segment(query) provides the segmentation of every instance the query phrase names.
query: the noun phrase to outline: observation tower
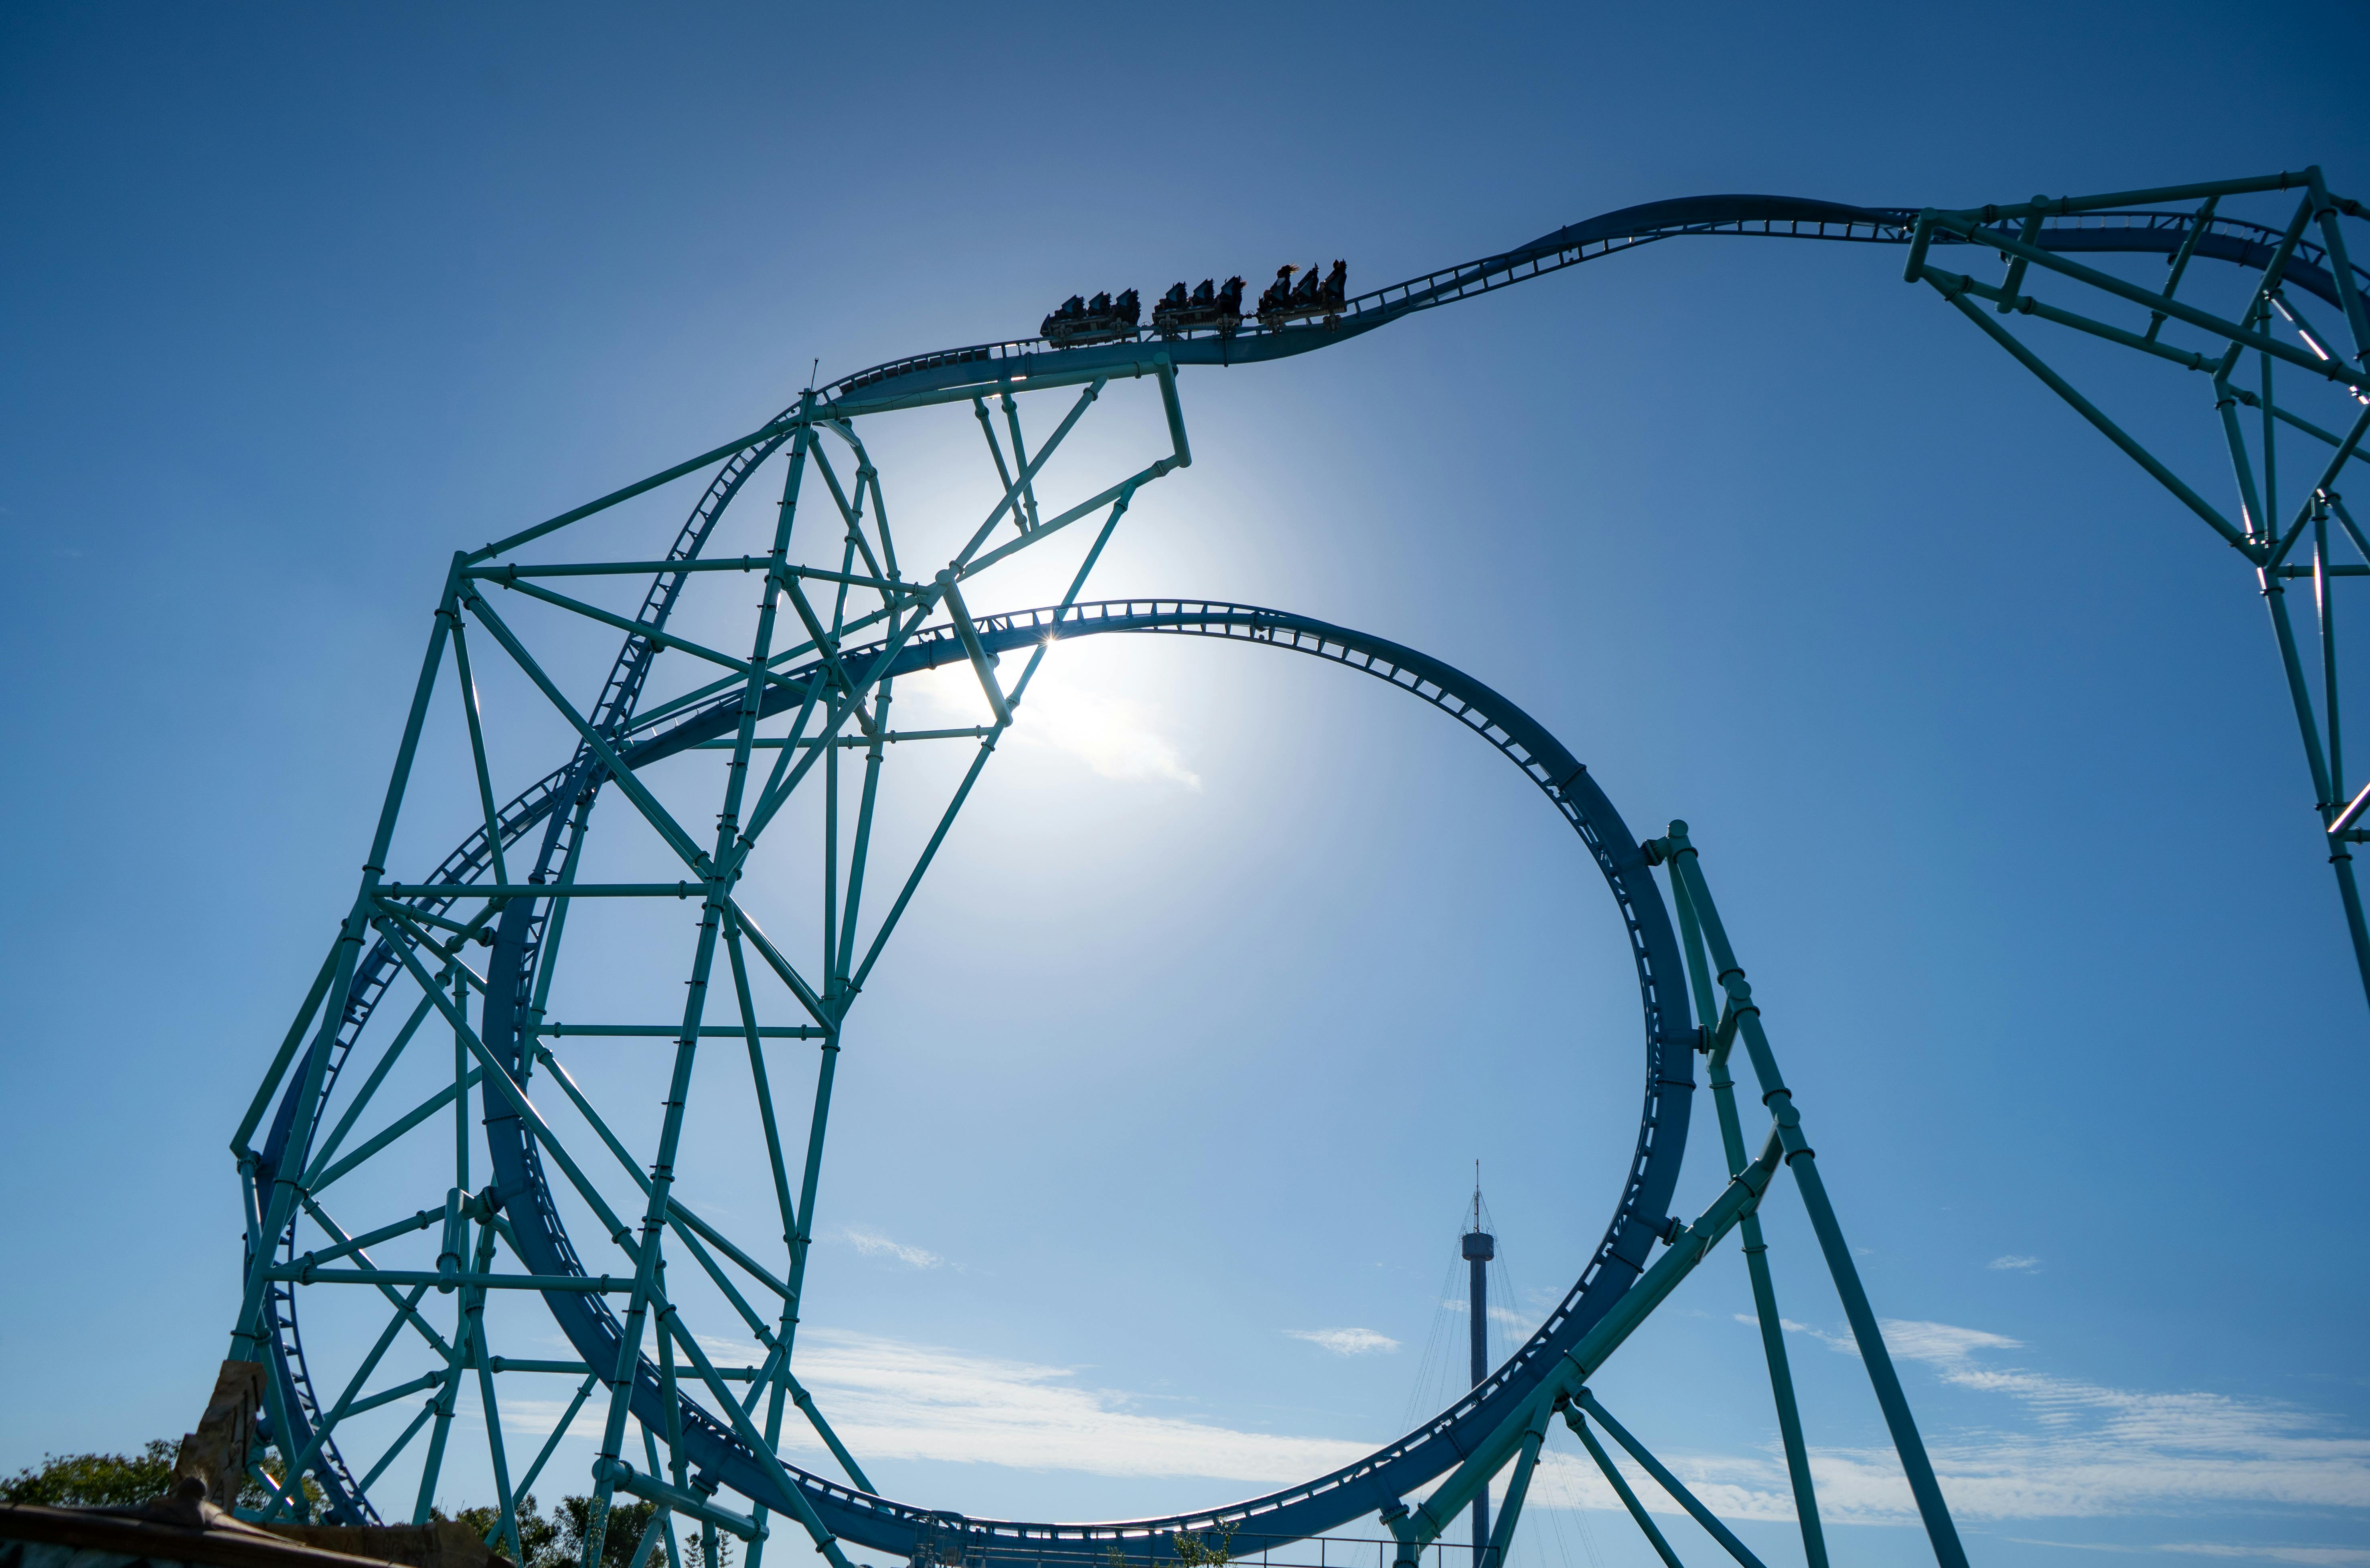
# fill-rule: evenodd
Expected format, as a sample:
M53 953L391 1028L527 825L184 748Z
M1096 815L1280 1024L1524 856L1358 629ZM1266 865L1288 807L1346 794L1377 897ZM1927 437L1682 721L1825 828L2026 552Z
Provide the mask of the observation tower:
M1461 1237L1461 1253L1468 1267L1469 1355L1470 1384L1478 1389L1489 1376L1487 1265L1495 1259L1495 1236L1483 1228L1481 1193L1477 1159L1475 1190L1471 1214L1471 1228ZM1474 1568L1489 1568L1484 1558L1490 1537L1490 1502L1486 1488L1476 1498L1471 1512Z

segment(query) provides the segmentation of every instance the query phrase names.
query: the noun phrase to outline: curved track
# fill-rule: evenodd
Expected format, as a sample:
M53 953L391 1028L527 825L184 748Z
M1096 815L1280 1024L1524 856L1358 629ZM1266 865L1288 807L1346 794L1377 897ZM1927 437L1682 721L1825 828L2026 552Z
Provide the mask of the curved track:
M1097 1559L1114 1536L1166 1533L1222 1519L1237 1526L1237 1550L1309 1537L1389 1505L1456 1464L1621 1296L1646 1264L1677 1177L1688 1128L1694 1032L1669 917L1636 838L1580 762L1546 728L1494 690L1454 667L1391 641L1285 612L1236 605L1167 600L1102 602L1076 606L1057 624L1052 608L982 617L978 632L989 651L1024 651L1053 634L1167 633L1224 638L1321 656L1387 681L1447 711L1520 767L1577 832L1606 881L1626 926L1638 972L1648 1045L1639 1134L1624 1189L1605 1236L1579 1280L1536 1333L1487 1381L1422 1427L1357 1462L1301 1485L1210 1512L1084 1526L967 1520L967 1548L995 1557ZM937 1515L794 1471L833 1532L867 1546L910 1555L918 1537L946 1527ZM543 1184L527 1161L528 1139L513 1119L507 1142L493 1145L506 1208L530 1265L546 1273L543 1252L574 1271ZM765 1475L712 1417L685 1400L685 1443L696 1464L742 1495L783 1508ZM738 696L654 726L626 757L637 769L729 732L738 718ZM587 1361L616 1360L618 1329L599 1297L555 1294L546 1298ZM903 650L891 668L903 674L964 660L964 647L948 628ZM646 1364L634 1400L638 1419L666 1420L655 1370ZM778 690L767 707L786 709L792 693Z
M1669 238L1707 235L1903 246L1911 244L1919 209L1859 207L1804 198L1741 194L1675 199L1623 209L1559 228L1523 247L1394 283L1348 300L1335 326L1298 325L1270 330L1250 327L1226 337L1211 329L1167 340L1146 330L1125 341L1057 351L1037 337L906 356L833 382L825 409L848 416L942 398L964 388L1053 375L1077 380L1085 373L1122 375L1149 374L1156 352L1174 365L1249 363L1305 353L1345 340L1411 314L1496 291L1582 263ZM2169 211L2075 213L2043 220L2034 243L2062 252L2176 254L2196 221L2196 213ZM2214 216L2206 221L2194 254L2259 270L2271 260L2284 236L2261 224ZM2341 303L2324 249L2308 242L2298 245L2285 274L2287 282L2334 306ZM1933 245L1966 244L1957 236L1938 229ZM2019 225L1984 214L2004 233L2015 235ZM2353 268L2362 286L2370 288L2370 271Z
M1124 631L1217 636L1287 647L1352 664L1426 698L1486 736L1527 773L1583 836L1620 904L1639 965L1648 1027L1649 1080L1638 1153L1613 1222L1584 1275L1535 1338L1459 1405L1364 1461L1301 1486L1208 1514L1091 1527L967 1523L996 1555L1093 1554L1086 1541L1121 1532L1176 1530L1219 1517L1243 1521L1246 1539L1306 1537L1385 1506L1450 1467L1558 1353L1616 1300L1646 1256L1676 1175L1689 1100L1660 1091L1683 1083L1691 1028L1664 910L1632 836L1577 762L1547 732L1493 691L1448 666L1391 643L1292 615L1238 605L1163 601L1079 605L1061 626L1065 637ZM742 482L806 420L837 428L857 416L1010 389L1147 375L1165 365L1250 363L1317 351L1408 316L1663 239L1705 234L1908 246L1917 210L1860 207L1798 198L1731 194L1648 203L1566 226L1517 248L1352 297L1333 324L1155 336L1064 351L1024 338L890 361L833 382L803 419L795 406L747 439L661 477L673 478L720 458L723 466L685 524L668 559L693 559ZM625 759L637 769L730 729L724 704L637 723L631 719L655 644L629 635L604 690L596 722L631 745ZM581 1272L551 1207L533 1144L516 1121L488 1106L505 1201L536 1272ZM584 750L516 797L497 819L505 847L543 824L536 870L547 872L578 841L603 778ZM2124 211L2044 218L2034 241L2051 251L2176 254L2200 221L2188 212ZM945 1518L793 1471L831 1528L867 1546L903 1552L948 1526ZM265 1304L282 1420L294 1447L305 1446L318 1419L290 1291L280 1286ZM685 1401L690 1447L714 1479L779 1508L767 1482L729 1433ZM324 1071L332 1078L400 964L384 942L364 957ZM2264 266L2282 239L2278 231L2238 219L2205 219L2192 253L2242 266ZM519 1006L534 975L541 919L523 902L504 913L493 968L513 978ZM586 1356L616 1350L616 1322L597 1297L554 1293L546 1298ZM308 1151L317 1129L295 1130L292 1087L247 1176L259 1207L284 1159ZM375 1516L329 1441L313 1465L334 1514L360 1523ZM2287 265L2287 282L2333 305L2340 301L2324 251L2304 242ZM1046 636L1052 612L1028 611L980 623L990 649L1018 648ZM486 875L494 849L482 831L458 847L429 880L449 885ZM899 673L963 657L950 629L919 637L898 658ZM679 572L656 578L639 623L662 628L685 579ZM633 1402L644 1419L662 1419L656 1375L646 1366ZM288 1251L293 1228L269 1244ZM1933 244L1966 243L1936 230Z
M1639 1131L1627 1180L1605 1235L1581 1277L1536 1334L1484 1383L1421 1427L1354 1464L1301 1485L1212 1511L1085 1526L962 1519L861 1493L803 1470L789 1470L834 1533L874 1549L911 1555L918 1542L960 1532L967 1551L998 1558L1096 1560L1112 1539L1202 1528L1222 1519L1238 1526L1237 1544L1278 1543L1326 1531L1386 1506L1455 1465L1624 1293L1644 1266L1661 1230L1684 1154L1691 1104L1694 1029L1668 913L1636 839L1582 764L1541 724L1490 687L1448 664L1386 640L1273 609L1198 601L1102 601L1075 606L1058 621L1051 607L980 617L977 629L990 652L1023 651L1047 639L1122 633L1197 635L1284 649L1341 663L1389 683L1447 712L1519 767L1579 835L1615 897L1637 966L1648 1050ZM498 1098L489 1100L486 1123L500 1195L523 1260L535 1274L582 1274L526 1128ZM679 1398L686 1451L708 1477L783 1514L789 1505L732 1434L692 1399ZM738 697L631 729L623 758L638 771L728 732L737 721ZM593 1366L615 1362L620 1329L615 1315L597 1295L552 1291L544 1300L578 1351ZM590 795L555 784L556 774L519 796L500 816L506 840L523 837L564 801ZM951 628L920 634L896 656L892 673L908 674L966 659ZM632 1397L637 1418L663 1427L667 1415L657 1370L645 1360Z

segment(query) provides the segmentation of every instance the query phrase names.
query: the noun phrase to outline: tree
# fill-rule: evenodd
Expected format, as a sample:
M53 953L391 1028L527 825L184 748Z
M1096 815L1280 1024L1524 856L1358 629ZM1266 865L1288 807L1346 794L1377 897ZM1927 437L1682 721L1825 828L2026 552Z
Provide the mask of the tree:
M0 1499L8 1504L55 1506L137 1506L169 1493L178 1445L169 1439L150 1441L139 1456L93 1453L63 1456L46 1455L40 1469L28 1468L0 1485Z
M517 1568L569 1568L581 1551L581 1539L572 1545L562 1543L563 1525L558 1516L547 1518L540 1513L535 1498L531 1493L515 1500L515 1518L523 1562ZM499 1535L500 1509L496 1506L461 1508L454 1517L480 1539L491 1539L497 1550L507 1551L508 1542ZM662 1551L653 1555L662 1562Z
M173 1492L178 1442L161 1438L148 1442L139 1455L91 1453L61 1456L48 1455L40 1468L26 1468L0 1485L0 1500L15 1505L136 1507ZM263 1484L249 1475L236 1502L246 1507L261 1508L268 1498ZM324 1493L308 1475L303 1484L308 1502L317 1505Z
M687 1541L683 1545L686 1568L731 1568L733 1557L733 1538L720 1531L693 1525ZM716 1561L712 1563L708 1561L708 1546L711 1536L714 1541Z
M1178 1560L1190 1568L1225 1568L1232 1562L1231 1542L1236 1528L1232 1523L1220 1523L1214 1543L1192 1532L1179 1531L1173 1539Z
M603 1543L601 1568L630 1568L641 1537L656 1508L652 1503L617 1501L612 1503ZM558 1530L561 1557L558 1564L523 1563L520 1568L564 1568L565 1563L581 1562L593 1500L584 1496L566 1496L555 1512L554 1519ZM648 1559L648 1568L668 1568L662 1537ZM522 1529L522 1549L526 1549Z

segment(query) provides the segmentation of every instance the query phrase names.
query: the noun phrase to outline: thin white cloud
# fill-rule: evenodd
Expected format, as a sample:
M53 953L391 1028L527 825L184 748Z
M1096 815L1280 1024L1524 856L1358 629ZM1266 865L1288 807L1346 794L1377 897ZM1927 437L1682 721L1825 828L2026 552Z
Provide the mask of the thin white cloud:
M1814 1326L1780 1317L1778 1320L1784 1332L1806 1336L1825 1344L1830 1348L1845 1354L1857 1354L1857 1345L1849 1336L1830 1333ZM1758 1318L1752 1314L1735 1313L1731 1315L1736 1322L1758 1328Z
M890 1257L916 1269L933 1269L944 1265L945 1260L939 1255L922 1248L900 1243L879 1232L865 1228L848 1227L842 1233L844 1239L863 1255Z
M1989 1425L1925 1433L1947 1497L1962 1522L2139 1516L2166 1519L2226 1511L2370 1510L2370 1440L2341 1431L2329 1418L2276 1402L2211 1394L2141 1392L1987 1364L2020 1344L2005 1335L1948 1324L1889 1320L1882 1331L1898 1359L1959 1390L2000 1396L2007 1405ZM857 1453L1119 1476L1191 1476L1262 1484L1306 1480L1370 1452L1368 1440L1236 1430L1214 1423L1147 1412L1129 1393L1084 1384L1077 1369L1005 1359L813 1326L802 1333L798 1369L843 1437ZM1711 1509L1734 1520L1789 1521L1794 1516L1782 1457L1773 1450L1722 1454L1672 1447L1657 1454ZM1878 1447L1813 1448L1810 1460L1824 1515L1833 1523L1914 1525L1916 1511L1893 1450ZM1591 1461L1561 1441L1544 1455L1533 1488L1534 1506L1617 1510L1621 1505ZM2202 1541L2154 1549L2206 1556L2257 1557L2306 1568L2370 1568L2370 1554L2316 1545L2249 1546ZM1648 1507L1673 1514L1677 1506L1623 1458L1624 1471ZM755 1345L703 1341L721 1365L761 1361ZM1851 1339L1789 1321L1786 1327L1849 1352ZM792 1447L820 1449L802 1424L785 1434Z
M2024 1422L1957 1434L1927 1433L1928 1447L1954 1513L1965 1520L2191 1514L2224 1507L2301 1506L2370 1510L2370 1440L2339 1434L2328 1418L2277 1402L2212 1394L2142 1392L1984 1364L1977 1355L2024 1348L2015 1339L1985 1331L1929 1321L1885 1320L1881 1328L1895 1359L1924 1365L1946 1385L2014 1400ZM1823 1512L1845 1522L1908 1522L1916 1516L1896 1458L1888 1447L1813 1450L1812 1466ZM1790 1518L1781 1467L1771 1458L1698 1457L1665 1460L1716 1509L1749 1518ZM1781 1319L1785 1328L1856 1355L1853 1338Z
M2154 1550L2197 1555L2262 1560L2307 1565L2307 1568L2344 1568L2348 1565L2370 1563L2370 1548L2271 1545L2265 1546L2224 1543L2192 1542L2162 1545Z
M1283 1483L1325 1472L1372 1450L1367 1442L1241 1431L1197 1421L1145 1412L1124 1392L1082 1386L1076 1369L991 1357L856 1332L812 1327L801 1332L797 1371L849 1448L870 1458L924 1459L1122 1476L1190 1476L1257 1483ZM786 1447L820 1449L820 1441L802 1424L785 1429ZM718 1341L716 1353L755 1361L755 1347Z
M2035 1255L2005 1254L1991 1261L1986 1266L1989 1270L2007 1271L2037 1272L2042 1267L2042 1260Z
M2297 1563L2312 1568L2342 1568L2351 1564L2370 1563L2370 1549L2341 1547L2215 1542L2185 1542L2140 1544L2108 1542L2074 1542L2005 1536L2009 1542L2063 1549L2121 1553L2166 1552Z
M1487 1316L1501 1326L1526 1333L1537 1326L1540 1320L1539 1316L1530 1316L1504 1307L1493 1306L1486 1309ZM1443 1298L1442 1309L1454 1313L1469 1314L1469 1301L1464 1298ZM1560 1302L1560 1297L1554 1297L1551 1301Z
M1360 1327L1283 1331L1288 1336L1314 1343L1333 1354L1343 1356L1398 1351L1401 1343L1378 1332Z
M1894 1357L1954 1366L1964 1363L1974 1351L2023 1348L2019 1341L1988 1332L1928 1321L1882 1319L1880 1325L1888 1349Z
M2178 1551L2190 1556L2230 1556L2269 1563L2303 1563L2307 1568L2349 1568L2350 1563L2370 1563L2370 1550L2360 1547L2271 1547L2236 1542L2162 1542L2144 1545L2123 1542L2047 1542L2022 1535L2005 1535L2003 1539L2023 1547L2056 1547L2064 1551Z

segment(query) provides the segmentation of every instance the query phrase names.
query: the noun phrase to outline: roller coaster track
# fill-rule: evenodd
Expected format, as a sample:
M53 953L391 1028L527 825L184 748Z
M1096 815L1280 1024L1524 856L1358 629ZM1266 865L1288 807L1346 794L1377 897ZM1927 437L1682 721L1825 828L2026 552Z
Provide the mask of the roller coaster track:
M1096 1560L1118 1538L1233 1524L1244 1547L1253 1539L1281 1543L1332 1528L1384 1506L1460 1460L1639 1276L1661 1231L1686 1140L1694 1035L1670 1016L1680 961L1667 914L1636 840L1582 765L1540 723L1486 685L1439 661L1383 639L1276 610L1227 604L1156 599L1077 605L1058 620L1053 606L980 617L978 634L990 653L1027 651L1056 634L1064 640L1118 633L1191 635L1287 650L1337 663L1393 685L1449 714L1517 766L1578 834L1616 899L1638 970L1649 1045L1639 1134L1616 1214L1582 1275L1539 1331L1489 1380L1429 1424L1362 1460L1297 1487L1209 1513L1083 1527L969 1519L965 1539L995 1558ZM945 1528L943 1516L795 1470L810 1502L838 1536L910 1556L919 1534ZM511 1138L494 1146L507 1214L535 1272L581 1273L541 1183L523 1164L530 1141L514 1121ZM680 1412L693 1462L742 1494L789 1513L765 1477L709 1413L685 1399ZM729 732L738 718L738 696L673 721L624 754L637 769ZM596 1296L555 1293L546 1298L580 1350L593 1366L616 1357L616 1322ZM966 650L950 627L920 635L896 655L890 672L903 674L965 660ZM665 1422L656 1369L648 1367L634 1398L639 1419ZM772 713L796 706L796 693L778 687L765 701ZM860 664L881 651L878 644L843 656ZM823 675L815 664L791 675L795 686Z
M1421 697L1486 739L1527 775L1576 831L1616 898L1639 975L1647 1043L1645 1099L1636 1152L1612 1222L1578 1283L1534 1337L1471 1394L1400 1440L1317 1481L1213 1511L1085 1526L967 1519L900 1504L785 1466L800 1495L789 1498L736 1434L642 1361L629 1400L644 1429L681 1423L684 1451L704 1476L777 1512L811 1515L838 1536L880 1550L926 1557L952 1542L969 1559L1097 1562L1110 1542L1225 1525L1245 1544L1301 1539L1393 1506L1412 1489L1466 1461L1623 1296L1675 1223L1666 1212L1685 1147L1688 1107L1694 1031L1669 917L1640 846L1570 751L1503 697L1450 666L1389 641L1284 612L1210 601L1100 601L979 617L974 650L951 624L839 653L892 676L1080 636L1128 633L1196 636L1265 644L1344 663ZM723 510L768 455L826 430L854 444L849 421L869 414L1059 386L1173 374L1182 366L1260 363L1344 342L1393 320L1668 238L1719 236L1909 247L1915 277L1934 246L2168 256L2174 282L2195 256L2265 271L2267 298L2290 285L2357 319L2370 278L2337 248L2307 239L2304 213L2286 231L2239 219L2156 205L2209 191L2192 188L1950 213L1740 194L1648 203L1566 226L1519 248L1356 295L1327 322L1156 335L1069 349L1020 338L892 360L828 383L752 434L477 553L477 560L711 464L722 464L662 562L590 717L627 769L637 772L729 735L741 720L739 693L635 711L674 603ZM250 1249L294 1261L296 1217L264 1240L269 1193L302 1166L316 1180L343 1135L308 1124L393 979L419 956L408 937L385 929L357 963L342 1012L315 1047L318 1081L304 1093L293 1076L260 1148L242 1155ZM540 826L533 881L546 882L572 857L609 770L589 739L570 760L518 793L419 885L431 890L485 880ZM323 1425L287 1286L273 1284L259 1313L272 1387L271 1437L287 1452L308 1451L330 1513L356 1523L377 1516ZM555 1208L535 1137L518 1117L496 1113L489 1090L487 1130L512 1247L538 1277L585 1274ZM547 901L518 899L500 913L494 971L515 981L512 1009L540 1009L530 991ZM588 1365L616 1361L622 1331L598 1293L546 1290L543 1298ZM762 713L782 713L834 678L819 659L765 687ZM2018 307L2019 260L2002 291L1924 270L1963 311L1966 293ZM2252 521L2240 543L2274 585L2301 522L2277 551ZM448 916L455 895L389 885L385 895L426 921ZM2307 335L2330 378L2359 396L2365 377ZM2231 186L2233 190L2320 188L2317 171ZM506 1064L524 1082L530 1033ZM264 1092L289 1065L293 1034ZM2324 783L2324 819L2341 804ZM2334 461L2354 456L2360 428Z
M1582 1275L1535 1335L1491 1377L1435 1419L1363 1459L1299 1486L1212 1512L1084 1526L965 1519L955 1531L968 1546L998 1559L1097 1561L1114 1539L1228 1525L1239 1539L1285 1544L1372 1513L1458 1462L1630 1286L1670 1219L1665 1212L1684 1154L1692 1090L1693 1030L1669 1018L1679 960L1667 912L1635 838L1582 763L1539 722L1496 691L1451 665L1389 640L1271 608L1191 600L1115 600L982 616L976 626L990 653L1031 650L1048 640L1124 633L1198 636L1286 650L1341 664L1389 684L1447 713L1517 766L1577 834L1614 894L1639 974L1649 1048L1638 1141L1616 1213ZM504 1209L523 1259L537 1274L583 1276L524 1126L514 1118L489 1124ZM910 1556L918 1541L948 1531L949 1516L880 1498L793 1468L811 1505L838 1536ZM784 1513L791 1509L726 1429L692 1399L678 1401L686 1448L707 1474ZM730 732L738 719L738 695L626 732L625 761L639 771ZM616 1359L616 1319L595 1295L552 1291L544 1299L590 1365ZM562 768L519 794L499 817L506 841L517 843L569 798ZM962 662L968 653L953 628L941 626L911 639L888 667L892 677ZM764 700L769 716L797 706L798 688L826 674L820 661L797 669ZM663 1426L666 1420L657 1370L646 1365L633 1398L638 1418ZM489 861L481 834L449 857L434 874L440 881ZM366 1516L359 1493L340 1501L348 1516ZM883 650L878 643L842 655L861 663ZM282 1341L293 1370L301 1347Z
M267 1299L278 1385L288 1392L270 1418L300 1447L312 1443L322 1415L302 1347L293 1291L274 1286ZM506 847L566 801L579 806L574 826L580 834L599 782L589 746L581 745L576 757L527 788L502 811L496 824ZM387 987L402 971L393 942L383 937L359 963L348 1004L324 1063L324 1090L331 1087ZM665 559L696 559L722 513L753 472L790 435L787 431L732 454L696 504ZM646 635L628 635L603 687L594 720L604 730L624 726L639 697L657 647ZM298 1099L285 1096L247 1184L250 1236L261 1220L264 1201L288 1153ZM323 1441L316 1474L335 1516L351 1524L377 1523L378 1517L333 1441ZM438 882L460 883L485 876L494 862L493 842L481 827L447 856L432 874ZM656 574L639 611L638 624L662 631L688 574L677 571ZM452 906L450 896L411 901L420 913L441 917ZM295 1223L293 1219L274 1243L282 1257L293 1257ZM295 1145L301 1151L312 1143L309 1136Z
M1919 209L1858 207L1809 199L1760 195L1720 195L1649 202L1565 226L1514 249L1406 280L1349 299L1334 326L1306 324L1221 334L1214 329L1165 339L1146 329L1129 341L1056 350L1039 338L1018 339L903 357L831 382L828 410L850 416L1051 375L1073 381L1087 374L1145 374L1156 352L1177 366L1245 364L1315 352L1421 311L1479 296L1578 265L1672 238L1717 236L1908 247L1917 234ZM2192 228L2199 231L2193 254L2253 269L2266 267L2280 249L2283 233L2261 224L2176 211L2134 210L2119 199L2115 210L2075 212L2042 220L2036 244L2054 252L2180 254ZM2289 282L2334 307L2341 302L2325 249L2306 240L2297 244L2286 272ZM2006 236L2017 233L2019 222L1977 209L1977 222ZM1939 231L1933 243L1948 246L1974 243L1962 236ZM2360 286L2370 290L2370 272L2354 268ZM2305 176L2282 176L2301 187Z

